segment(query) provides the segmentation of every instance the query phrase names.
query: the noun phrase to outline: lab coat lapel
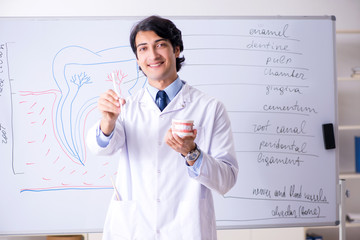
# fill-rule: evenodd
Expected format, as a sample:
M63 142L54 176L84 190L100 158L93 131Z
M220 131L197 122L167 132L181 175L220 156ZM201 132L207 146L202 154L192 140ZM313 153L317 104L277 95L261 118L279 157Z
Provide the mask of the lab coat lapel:
M143 91L142 95L139 100L139 103L141 108L145 108L149 110L160 111L158 107L147 90L143 88L142 91Z
M187 104L191 102L190 91L190 86L186 83L185 83L181 90L162 112L161 112L149 93L146 89L142 89L143 92L141 97L140 98L139 103L141 107L144 107L148 109L157 111L160 113L164 113L176 111L180 110L186 107Z
M185 83L181 90L180 91L175 97L168 105L164 110L163 113L177 111L182 109L186 107L186 106L191 100L190 98L189 85Z

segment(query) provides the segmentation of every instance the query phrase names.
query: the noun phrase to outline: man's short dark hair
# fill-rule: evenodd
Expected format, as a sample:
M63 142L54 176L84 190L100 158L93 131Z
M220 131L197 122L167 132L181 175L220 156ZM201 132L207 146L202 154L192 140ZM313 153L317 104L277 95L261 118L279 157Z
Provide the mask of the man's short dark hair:
M141 31L152 31L156 33L160 37L166 39L170 41L175 52L175 47L179 47L181 53L183 50L183 44L181 32L175 25L172 21L158 16L151 16L144 19L135 25L132 30L130 36L130 41L131 47L137 58L136 44L135 41L137 33ZM176 69L178 72L181 68L182 64L185 60L185 57L177 57L176 60Z

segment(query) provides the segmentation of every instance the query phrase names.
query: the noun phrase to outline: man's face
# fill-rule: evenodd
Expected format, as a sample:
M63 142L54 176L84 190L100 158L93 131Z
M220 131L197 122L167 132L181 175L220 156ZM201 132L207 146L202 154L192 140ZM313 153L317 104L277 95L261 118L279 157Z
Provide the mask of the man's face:
M177 78L176 63L176 59L180 53L179 47L176 47L174 52L171 42L158 36L155 32L151 31L141 31L137 33L135 40L137 56L137 62L141 69L148 78L150 84L161 81L167 85L169 84Z

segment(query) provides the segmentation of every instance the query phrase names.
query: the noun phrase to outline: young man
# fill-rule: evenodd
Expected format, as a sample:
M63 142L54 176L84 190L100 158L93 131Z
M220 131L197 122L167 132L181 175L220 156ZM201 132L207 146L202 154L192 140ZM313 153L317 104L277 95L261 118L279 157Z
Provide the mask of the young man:
M209 240L216 239L216 226L212 190L224 194L232 188L236 182L238 170L229 118L223 105L215 99L190 86L177 75L185 58L179 56L183 48L181 33L171 21L157 16L152 16L141 21L131 31L130 42L140 68L147 77L148 85L126 100L120 98L110 89L99 97L98 106L103 118L89 132L87 141L89 148L98 154L111 154L119 150L121 154L116 183L117 193L111 201L104 228L103 239L156 239L173 240L180 239ZM192 119L196 127L192 136L181 137L172 133L171 126L172 119Z

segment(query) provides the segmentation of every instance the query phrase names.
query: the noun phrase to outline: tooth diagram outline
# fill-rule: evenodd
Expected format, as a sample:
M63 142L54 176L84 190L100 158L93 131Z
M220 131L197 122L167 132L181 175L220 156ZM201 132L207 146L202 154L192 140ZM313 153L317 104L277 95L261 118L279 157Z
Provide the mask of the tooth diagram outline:
M130 80L123 83L130 83L127 93L131 95L135 88L144 86L146 81L139 87L139 79L140 77L138 65L129 46L122 46L105 49L95 52L83 46L72 45L61 48L55 55L52 62L52 76L59 90L60 97L56 108L54 112L54 125L56 137L61 148L65 153L73 162L84 166L86 161L86 155L84 139L85 123L87 114L94 109L97 103L98 95L94 96L89 96L80 93L90 86L95 85L96 79L92 79L91 75L87 71L88 68L100 66L105 68L108 65L112 66L122 64L130 64L131 68L124 71L130 72ZM66 73L71 67L82 68L86 69L79 73L71 74ZM75 106L84 95L88 98L83 100L80 106Z

